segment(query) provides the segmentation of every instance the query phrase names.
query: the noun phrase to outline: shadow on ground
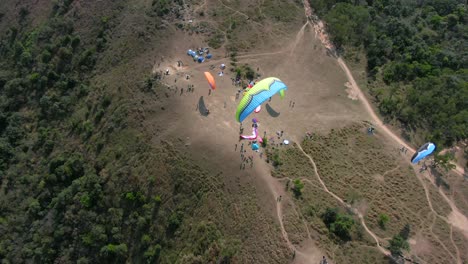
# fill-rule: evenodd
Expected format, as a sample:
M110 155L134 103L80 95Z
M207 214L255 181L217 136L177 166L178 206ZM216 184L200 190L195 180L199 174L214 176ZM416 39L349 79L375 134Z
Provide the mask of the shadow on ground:
M207 116L208 114L207 110L209 110L206 107L203 96L200 96L198 103L198 110L202 116Z
M281 113L276 111L268 104L266 104L266 109L268 113L270 116L275 118L279 116L280 114Z

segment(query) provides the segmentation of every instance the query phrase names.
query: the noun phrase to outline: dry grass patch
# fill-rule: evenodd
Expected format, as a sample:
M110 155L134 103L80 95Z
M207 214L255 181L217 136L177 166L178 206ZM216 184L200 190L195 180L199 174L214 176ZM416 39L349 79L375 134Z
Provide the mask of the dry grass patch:
M328 189L346 201L364 215L367 226L382 240L383 245L387 245L386 241L409 226L409 238L420 232L426 243L415 244L429 249L419 249L414 255L414 259L420 258L431 263L446 263L452 261L456 251L450 239L450 229L448 224L439 218L435 219L431 211L423 188L412 167L403 162L377 137L366 135L365 124L355 124L338 130L333 130L327 135L314 135L313 139L304 140L302 144L304 151L310 155L315 162L321 177ZM362 230L358 220L350 242L336 244L320 217L326 208L340 208L340 204L332 197L324 192L315 174L311 162L297 149L290 147L279 149L278 155L282 164L274 171L274 175L281 178L300 179L304 184L302 195L296 201L309 225L312 237L317 240L324 249L332 255L335 262L348 263L357 259L364 263L376 263L388 261L374 249L375 242ZM451 209L438 192L430 183L426 182L434 209L438 214L447 216ZM383 226L379 221L383 214L390 218Z
M365 134L365 125L356 124L339 130L333 130L327 135L318 135L314 139L304 141L304 150L311 154L317 165L320 174L329 189L352 205L357 205L367 204L366 221L371 229L375 231L379 236L390 237L401 230L405 224L410 223L417 226L426 217L429 211L424 192L411 168L406 167L390 154L383 144L375 137ZM379 216L382 214L388 215L390 219L384 230L379 224Z

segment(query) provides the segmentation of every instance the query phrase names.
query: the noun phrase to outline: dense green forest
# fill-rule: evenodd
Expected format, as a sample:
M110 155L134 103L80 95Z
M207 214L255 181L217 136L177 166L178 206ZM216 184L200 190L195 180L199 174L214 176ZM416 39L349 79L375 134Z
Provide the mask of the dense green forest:
M468 124L468 58L467 41L468 35L466 2L462 0L369 0L365 1L347 0L310 0L311 5L319 16L326 22L332 38L339 52L346 52L346 47L362 47L367 57L367 66L370 93L376 98L380 112L388 119L396 119L409 131L415 130L425 139L447 146L457 141L467 138Z
M75 29L76 20L68 14L72 0L56 1L43 23L31 26L28 8L22 8L17 15L17 21L10 21L5 34L0 37L0 259L5 263L104 263L147 262L174 263L178 259L203 263L210 261L226 262L234 254L237 242L226 240L217 225L209 221L198 221L193 225L188 221L208 192L217 193L205 186L216 187L217 183L210 174L196 166L169 144L162 144L157 150L145 142L151 141L128 124L134 102L113 96L108 90L90 81L96 74L96 66L106 48L112 24L112 17L104 17L86 25L85 31ZM125 1L113 1L120 13Z

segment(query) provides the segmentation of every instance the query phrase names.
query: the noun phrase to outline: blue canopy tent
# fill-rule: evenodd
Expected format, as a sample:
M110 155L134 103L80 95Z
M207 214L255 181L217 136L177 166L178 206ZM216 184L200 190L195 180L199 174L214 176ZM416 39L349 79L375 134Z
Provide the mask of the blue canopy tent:
M253 143L255 144L252 144L252 150L258 150L259 149L259 145L257 143Z

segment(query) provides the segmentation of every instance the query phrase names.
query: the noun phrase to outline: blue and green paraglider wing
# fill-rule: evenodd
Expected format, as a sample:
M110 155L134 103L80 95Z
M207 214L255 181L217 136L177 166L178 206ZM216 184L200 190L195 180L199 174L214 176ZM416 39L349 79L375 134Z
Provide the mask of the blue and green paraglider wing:
M262 80L258 82L255 86L248 90L241 100L238 106L236 113L236 121L241 122L249 115L260 105L271 97L277 93L279 93L282 99L284 96L284 91L287 90L287 86L279 79L274 77L270 77Z

